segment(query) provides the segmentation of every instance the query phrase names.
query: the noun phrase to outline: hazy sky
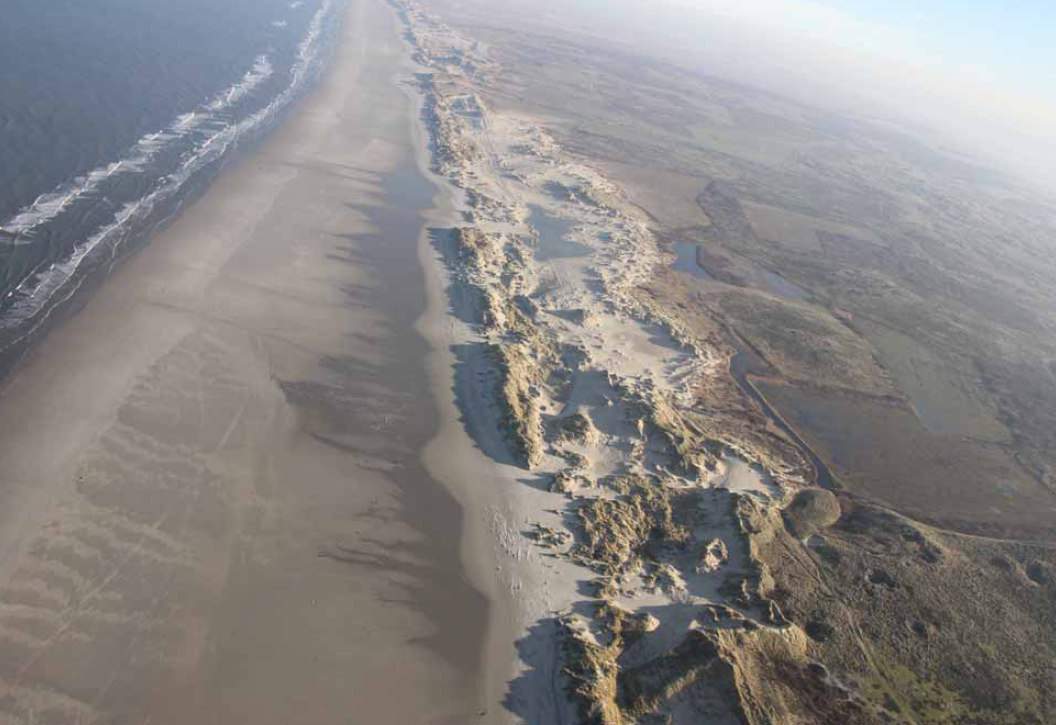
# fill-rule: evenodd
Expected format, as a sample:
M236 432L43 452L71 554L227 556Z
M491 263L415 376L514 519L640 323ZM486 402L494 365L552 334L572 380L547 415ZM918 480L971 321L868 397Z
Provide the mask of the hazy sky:
M788 29L842 46L860 49L879 55L891 55L906 62L943 65L957 69L971 69L979 78L1017 88L1022 92L1043 94L1056 102L1056 3L1051 0L669 0L706 11L713 10L758 21L777 21Z
M442 4L485 7L484 20L498 6L520 13L524 24L603 36L704 73L761 87L810 103L858 115L914 124L933 130L932 140L947 141L963 151L1004 163L1056 188L1056 0L486 0L432 0Z
M836 11L883 30L890 36L900 36L908 49L922 56L957 64L974 65L995 78L1034 91L1056 94L1056 4L1051 0L814 0L818 7Z
M962 146L1008 162L1050 183L1056 180L1056 0L655 0L620 0L627 11L649 17L655 29L701 57L702 66L733 74L818 102L863 99L907 116L920 118Z

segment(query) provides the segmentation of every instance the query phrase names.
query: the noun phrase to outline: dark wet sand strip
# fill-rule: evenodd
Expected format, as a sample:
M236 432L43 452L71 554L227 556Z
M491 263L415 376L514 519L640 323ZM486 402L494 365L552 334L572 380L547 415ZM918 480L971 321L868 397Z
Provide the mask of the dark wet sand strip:
M222 175L204 197L108 281L81 312L46 338L2 390L0 425L0 722L231 723L467 722L481 709L480 674L488 603L467 581L460 559L462 509L420 464L420 449L435 435L437 415L424 365L429 348L413 327L426 302L417 242L434 189L414 165L414 105L397 83L407 58L391 11L379 0L351 0L339 56L322 86L263 147Z

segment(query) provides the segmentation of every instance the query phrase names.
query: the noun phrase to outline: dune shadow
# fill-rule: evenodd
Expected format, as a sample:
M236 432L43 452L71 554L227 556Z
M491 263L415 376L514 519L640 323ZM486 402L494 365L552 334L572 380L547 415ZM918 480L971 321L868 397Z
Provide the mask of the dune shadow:
M562 644L562 626L557 617L546 617L539 620L529 628L527 634L516 642L516 650L524 670L509 683L507 691L502 703L506 710L527 723L540 724L544 723L558 725L577 722L575 710L566 693L568 681L563 669Z
M520 467L502 433L502 414L494 400L499 382L500 371L484 343L454 344L451 349L455 359L453 389L456 406L459 412L459 419L474 445L489 458L497 463Z

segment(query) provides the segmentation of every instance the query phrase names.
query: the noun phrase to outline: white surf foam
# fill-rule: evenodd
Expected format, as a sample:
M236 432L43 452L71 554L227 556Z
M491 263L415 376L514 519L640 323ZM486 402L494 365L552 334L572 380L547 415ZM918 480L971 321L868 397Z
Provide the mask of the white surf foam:
M203 107L182 114L165 129L146 134L135 143L124 158L98 167L50 192L41 195L32 203L18 212L4 223L0 227L17 237L31 234L34 229L54 219L73 203L92 196L103 182L115 175L139 171L172 141L195 131L215 114L224 110L248 95L274 72L268 56L260 55L242 79L220 94Z
M0 322L0 328L12 328L38 316L55 295L77 272L87 257L103 243L110 244L112 256L117 254L121 236L133 222L148 218L156 204L175 195L194 174L210 163L219 159L241 138L263 127L297 96L319 56L323 23L332 5L332 0L325 0L310 22L307 32L298 47L297 58L290 70L290 83L268 105L238 122L226 124L210 131L205 124L217 111L199 110L182 115L166 130L144 136L135 147L139 153L133 159L150 160L145 155L155 153L171 140L197 130L205 135L178 170L164 178L155 190L118 210L112 221L76 247L70 255L22 283L8 296L15 298ZM123 160L91 172L77 188L52 200L40 200L34 211L37 224L56 215L71 202L70 196L88 193L109 175L133 168L135 161ZM266 56L260 56L251 71L225 94L214 99L213 104L223 97L229 105L244 97L274 72ZM40 326L51 315L49 310L11 344L16 344ZM59 302L67 299L77 291L74 285ZM20 230L32 229L24 225L31 220L28 214ZM15 232L12 222L4 228Z
M260 55L256 60L252 69L247 72L240 81L213 99L206 107L209 111L214 113L222 111L230 107L253 92L259 85L273 75L273 68L269 59L266 55Z

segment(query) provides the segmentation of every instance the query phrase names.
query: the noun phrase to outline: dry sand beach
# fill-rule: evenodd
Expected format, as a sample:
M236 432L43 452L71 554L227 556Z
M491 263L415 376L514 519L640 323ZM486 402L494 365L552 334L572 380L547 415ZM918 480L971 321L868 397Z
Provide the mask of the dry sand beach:
M405 83L413 69L393 11L379 0L350 0L338 54L320 86L261 147L224 172L200 200L111 276L81 311L48 336L4 385L0 406L0 722L229 723L467 722L488 709L482 678L488 603L462 566L462 507L421 463L422 449L453 416L438 411L430 385L444 383L415 324L428 303L419 245L428 245L423 218L438 188L425 176L415 90ZM471 561L475 578L494 567L484 545Z

